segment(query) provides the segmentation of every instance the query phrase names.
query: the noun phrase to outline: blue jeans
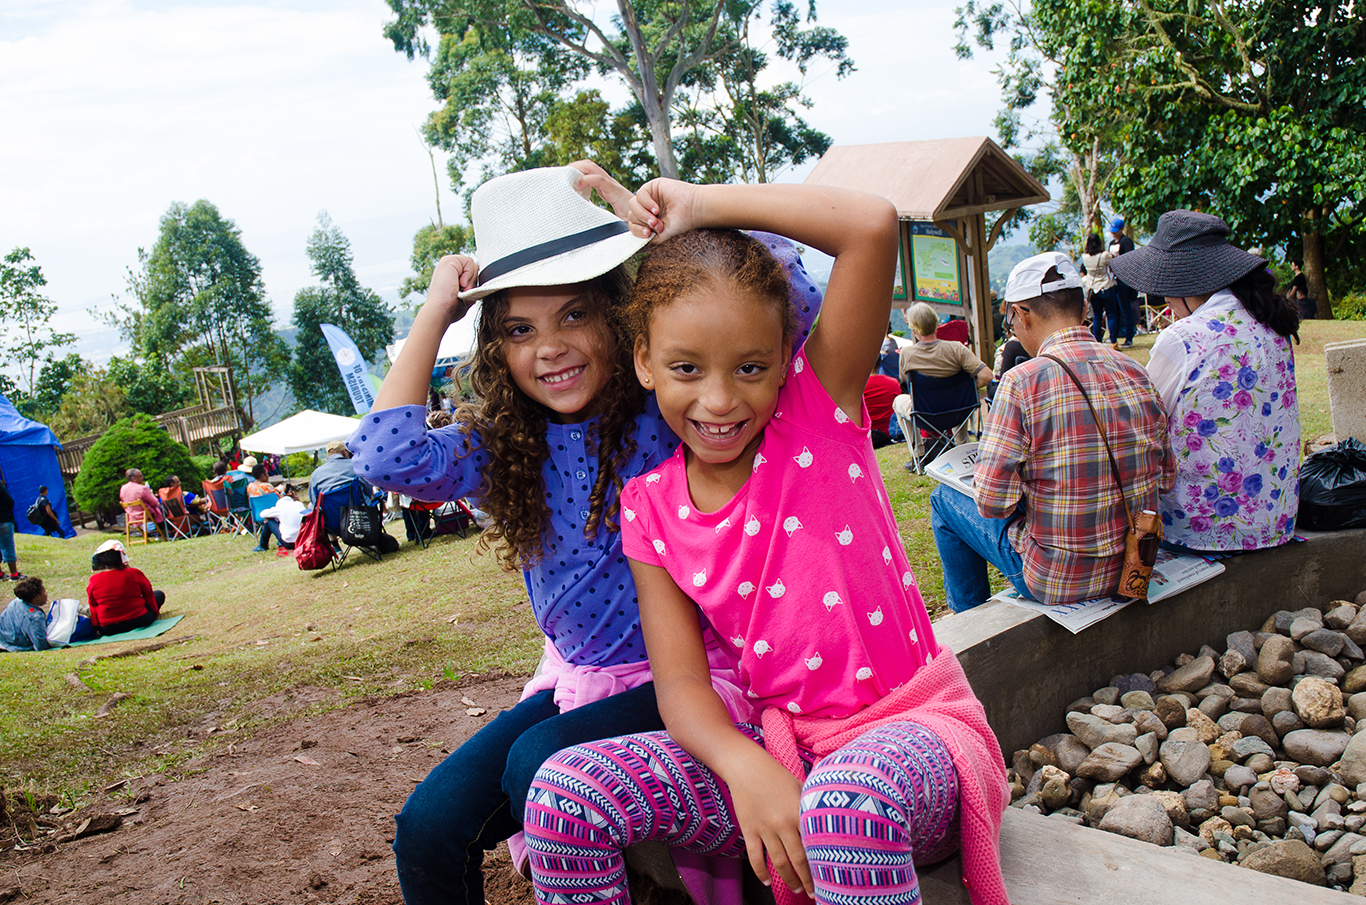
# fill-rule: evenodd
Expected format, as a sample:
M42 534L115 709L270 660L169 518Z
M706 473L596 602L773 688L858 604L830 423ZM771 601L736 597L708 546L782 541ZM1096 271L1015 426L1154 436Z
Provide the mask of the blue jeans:
M653 683L560 714L550 690L533 696L501 714L452 753L417 786L398 815L394 845L401 888L406 905L483 905L482 854L521 830L526 797L534 775L544 761L562 748L604 738L665 729L657 709Z
M1114 296L1108 306L1110 313L1110 342L1132 342L1136 327L1132 302L1136 297L1136 290L1119 281L1113 290Z
M16 526L14 522L0 522L0 560L7 564L16 563L16 553L14 539Z
M1014 519L987 518L980 514L974 500L966 495L940 485L931 494L931 524L943 571L949 607L956 614L984 603L991 595L987 574L987 563L995 565L1019 593L1033 597L1024 581L1021 556L1010 545L1008 527Z

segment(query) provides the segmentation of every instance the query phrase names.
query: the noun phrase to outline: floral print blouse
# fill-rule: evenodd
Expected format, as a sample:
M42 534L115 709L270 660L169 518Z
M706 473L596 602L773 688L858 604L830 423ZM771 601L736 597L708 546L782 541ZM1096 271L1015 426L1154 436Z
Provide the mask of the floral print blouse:
M1300 432L1293 353L1289 340L1254 319L1234 294L1222 289L1191 315L1162 330L1153 348L1148 370L1168 412L1171 443L1179 471L1174 487L1160 497L1165 540L1197 550L1214 551L1252 550L1277 546L1292 539L1299 497L1299 460Z

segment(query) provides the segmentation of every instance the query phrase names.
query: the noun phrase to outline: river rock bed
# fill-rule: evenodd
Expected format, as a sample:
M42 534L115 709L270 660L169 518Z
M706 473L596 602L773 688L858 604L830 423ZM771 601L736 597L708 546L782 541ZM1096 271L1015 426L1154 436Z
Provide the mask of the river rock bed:
M1067 732L1050 735L1010 757L1011 806L1265 872L1366 896L1366 652L1366 590L1355 598L1273 614L1258 630L1230 633L1221 651L1207 646L1151 673L1115 676L1109 685L1067 706Z

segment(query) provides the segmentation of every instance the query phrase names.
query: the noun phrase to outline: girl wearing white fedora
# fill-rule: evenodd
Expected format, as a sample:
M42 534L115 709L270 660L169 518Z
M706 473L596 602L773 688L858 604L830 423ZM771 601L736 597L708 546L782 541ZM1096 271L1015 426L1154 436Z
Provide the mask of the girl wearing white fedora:
M471 207L479 264L461 255L442 258L407 342L380 390L374 408L348 442L357 473L381 488L432 502L472 496L493 520L479 542L524 575L535 618L547 637L541 672L525 687L521 703L498 717L450 755L414 791L398 816L394 848L405 902L482 903L482 853L519 832L529 782L545 759L565 746L617 735L662 729L641 632L634 584L621 546L618 494L625 480L654 468L670 456L678 441L636 379L621 314L632 280L625 263L649 241L631 234L624 220L632 194L590 161L567 167L524 171L493 179L474 191ZM479 401L459 407L454 424L429 431L425 423L427 391L440 337L482 299L470 382ZM821 297L785 239L762 236L788 272L803 333L809 329ZM617 215L588 201L590 189L615 207ZM525 857L519 838L509 841L515 858Z

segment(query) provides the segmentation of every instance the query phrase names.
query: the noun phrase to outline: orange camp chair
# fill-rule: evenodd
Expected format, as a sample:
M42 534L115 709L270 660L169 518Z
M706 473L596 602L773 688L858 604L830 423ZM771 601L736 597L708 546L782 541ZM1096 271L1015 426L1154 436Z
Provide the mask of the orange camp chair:
M168 540L185 539L190 539L190 517L184 501L183 488L177 487L164 487L159 490L158 495L162 502L165 515L166 534Z

